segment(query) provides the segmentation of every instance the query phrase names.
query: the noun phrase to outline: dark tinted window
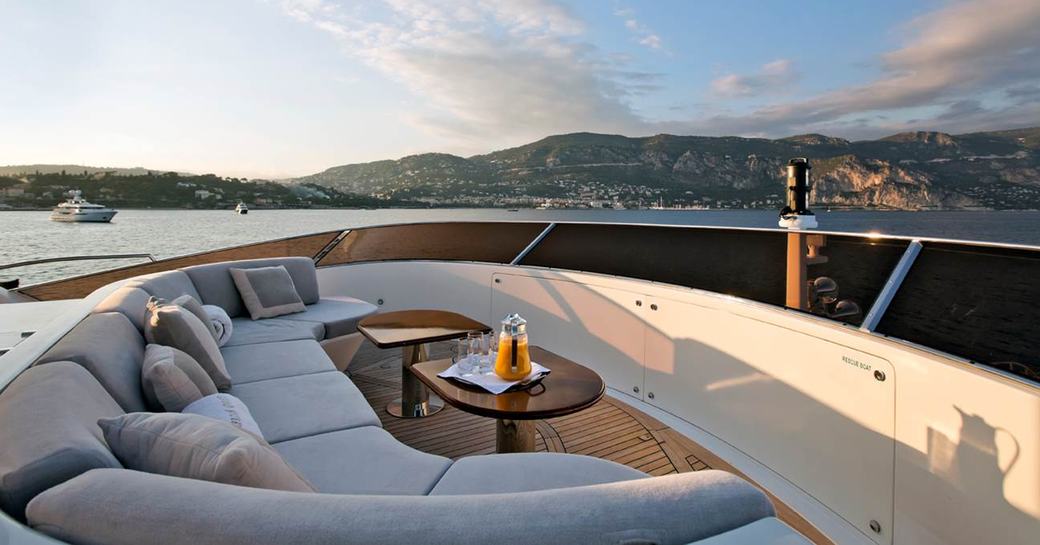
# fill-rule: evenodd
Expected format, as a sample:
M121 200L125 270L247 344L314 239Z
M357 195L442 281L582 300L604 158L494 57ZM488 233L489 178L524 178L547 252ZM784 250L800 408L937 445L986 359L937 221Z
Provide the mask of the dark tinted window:
M1040 252L1034 251L953 244L926 243L877 329L881 333L927 346L1034 379L1040 379L1040 321L1037 310L1040 303Z
M461 260L500 263L509 263L534 239L547 227L547 223L492 223L467 222L463 223L413 224L366 228L352 231L317 264L321 266L368 261L422 259L443 260Z
M587 224L560 224L522 261L522 265L542 266L615 275L656 281L732 295L783 306L785 291L786 234L776 232Z

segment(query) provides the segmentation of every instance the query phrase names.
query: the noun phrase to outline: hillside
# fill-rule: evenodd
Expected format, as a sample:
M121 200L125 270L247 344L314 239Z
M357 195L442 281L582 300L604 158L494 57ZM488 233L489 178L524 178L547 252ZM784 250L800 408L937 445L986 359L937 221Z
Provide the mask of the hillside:
M588 133L551 136L527 145L467 158L444 154L420 154L396 160L341 166L294 180L376 198L417 201L440 206L549 205L580 206L621 203L628 207L657 205L778 208L783 200L785 164L790 157L808 157L813 164L814 200L817 206L894 208L899 209L942 208L1040 208L1040 128L956 135L934 132L901 133L876 140L852 142L815 133L779 139L659 135L639 138Z
M70 164L30 164L26 165L12 165L0 166L0 176L20 176L34 174L83 173L92 174L107 173L126 176L134 176L165 173L166 171L159 169L148 169L141 167L124 168L116 167L98 167ZM191 176L191 173L177 172L184 176Z
M263 208L374 206L385 202L310 184L289 185L261 180L252 181L235 178L224 178L213 175L183 175L173 172L158 174L153 172L137 175L119 174L117 169L92 172L88 169L75 172L66 170L50 173L36 173L7 176L0 175L0 204L5 208L49 208L64 198L67 191L74 189L82 190L85 199L115 207L156 208L192 208L209 209L232 208L239 202Z

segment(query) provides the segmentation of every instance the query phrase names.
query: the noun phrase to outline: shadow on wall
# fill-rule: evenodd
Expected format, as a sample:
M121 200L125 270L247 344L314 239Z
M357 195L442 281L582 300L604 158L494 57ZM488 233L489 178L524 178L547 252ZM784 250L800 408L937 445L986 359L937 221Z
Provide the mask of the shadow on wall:
M926 478L927 486L903 487L910 496L905 501L928 514L927 519L944 520L943 536L954 536L962 543L1027 543L1040 537L1040 521L1008 502L1005 491L1008 475L1019 462L1021 454L1019 441L1007 430L991 425L983 418L954 406L960 420L960 427L955 439L933 427L928 428L928 453L900 445L903 456L911 461L910 467L915 474L898 474L899 478L911 478L916 483ZM979 518L1000 517L1000 524L979 524ZM971 502L955 501L959 498L971 498Z
M770 466L772 461L754 440L767 437L787 444L789 468L773 468L799 485L799 476L790 472L829 472L838 481L850 475L850 482L876 481L891 497L874 499L891 506L892 514L859 512L870 508L868 497L850 522L863 529L873 515L889 521L896 515L900 523L924 532L937 542L972 544L991 542L1028 543L1040 532L1040 521L1007 501L1004 484L1021 455L1019 442L1009 431L991 426L982 418L955 407L961 419L961 431L954 439L931 429L927 454L868 428L820 399L771 373L768 366L754 365L705 342L673 336L645 322L636 310L593 288L569 281L563 294L553 282L539 281L540 293L529 293L522 297L501 292L496 283L493 298L507 297L492 306L527 309L533 342L583 363L591 363L581 358L593 350L578 345L598 344L594 352L619 365L640 365L654 357L653 349L669 360L670 375L681 369L684 375L697 377L689 395L703 398L702 413L677 415ZM832 452L843 438L853 438L875 448L861 454L861 459L835 459ZM885 476L869 473L867 456L895 452L893 475ZM644 358L637 358L630 341L616 336L619 331L642 332L656 343L647 343ZM721 421L753 422L761 431L758 438L736 437ZM769 411L763 400L779 400L779 404L794 411ZM805 437L821 438L820 430L832 431L831 441L801 442ZM825 504L831 503L825 487L819 487L814 494ZM896 476L912 486L888 488ZM857 495L864 490L844 490L835 496ZM602 329L606 317L614 326L607 332ZM549 297L551 304L541 305L543 297ZM659 371L646 367L646 376ZM882 532L891 535L891 526Z
M840 431L839 436L855 435L872 444L888 444L888 453L895 452L895 475L869 475L865 478L897 484L890 498L876 497L873 501L891 505L894 513L872 515L897 520L895 542L912 541L963 544L1000 542L1029 544L1040 532L1040 520L1007 501L1005 490L1009 472L1015 468L1021 455L1018 438L955 406L962 422L959 435L929 429L928 453L871 430L787 381L780 380L770 369L750 364L705 342L673 336L645 322L635 309L611 298L618 294L569 281L566 294L547 282L539 283L543 293L506 293L486 275L487 285L467 275L438 271L434 276L447 275L449 281L424 277L423 284L438 287L409 303L412 308L440 308L459 311L459 306L488 309L475 318L497 324L492 308L499 307L521 310L530 321L531 342L591 366L597 360L623 366L641 367L645 357L671 361L666 367L696 376L698 385L688 395L702 397L705 413L677 415L740 449L741 439L716 423L722 417L754 423L766 438L791 438L801 449L797 465L810 472L825 468L840 481L843 475L863 474L864 459L833 460L831 444L799 442L800 435L810 428ZM615 335L621 329L657 338L653 353L640 353L636 347L644 345ZM761 399L782 399L785 407L801 408L795 412L762 411ZM856 527L863 528L872 513L844 513ZM495 299L478 305L473 299L475 293ZM759 453L758 459L769 467L773 461ZM862 490L843 490L846 495L861 494ZM615 327L604 328L603 321L611 321ZM892 528L884 528L882 533L891 535ZM606 373L600 373L616 388Z

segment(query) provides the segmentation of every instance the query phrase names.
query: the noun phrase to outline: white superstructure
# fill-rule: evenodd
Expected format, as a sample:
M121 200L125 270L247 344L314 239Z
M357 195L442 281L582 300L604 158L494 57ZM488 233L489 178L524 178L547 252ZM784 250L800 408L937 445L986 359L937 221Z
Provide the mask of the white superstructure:
M69 192L70 197L66 201L59 204L53 209L50 217L51 221L70 222L110 222L117 213L114 209L101 205L90 203L82 198L81 190L74 190Z

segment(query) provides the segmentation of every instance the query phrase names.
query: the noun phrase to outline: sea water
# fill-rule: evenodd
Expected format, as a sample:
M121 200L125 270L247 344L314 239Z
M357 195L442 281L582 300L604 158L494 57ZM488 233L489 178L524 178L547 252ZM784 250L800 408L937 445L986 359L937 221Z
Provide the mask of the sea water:
M777 212L761 210L525 210L511 211L500 209L254 210L243 216L228 210L190 210L122 209L110 224L62 223L48 221L49 212L0 212L0 265L45 257L139 253L151 254L157 259L297 235L391 223L470 220L610 222L776 228ZM821 231L872 232L887 234L1040 245L1040 211L937 211L915 212L893 211L817 211ZM23 285L140 262L140 259L69 262L0 270L0 279L20 278Z

